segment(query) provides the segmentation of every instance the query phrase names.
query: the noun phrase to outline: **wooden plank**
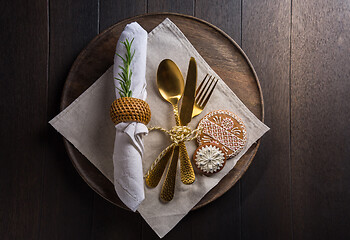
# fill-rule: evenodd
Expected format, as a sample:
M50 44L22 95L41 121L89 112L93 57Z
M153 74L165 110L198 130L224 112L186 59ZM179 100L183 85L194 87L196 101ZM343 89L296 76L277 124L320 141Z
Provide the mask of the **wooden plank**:
M149 13L156 12L172 12L185 14L193 16L194 12L194 0L148 0L147 12Z
M226 239L229 237L232 239L241 239L241 223L240 182L237 182L235 186L218 199L209 205L190 214L192 222L192 239ZM241 42L241 1L219 1L197 0L195 7L195 16L215 25L224 31L234 39L239 45Z
M92 230L91 239L142 239L142 223L143 219L139 214L126 210L114 205L97 195L95 195L93 218L93 223Z
M10 1L1 3L0 26L2 34L0 41L0 50L1 56L0 73L1 77L0 90L1 99L0 104L0 157L1 161L0 176L0 239L38 239L42 199L42 169L45 158L45 149L46 145L42 138L46 133L46 123L47 54L47 6L46 1L39 0L34 2Z
M295 0L293 4L292 49L291 122L291 142L293 197L293 227L295 239L350 239L349 223L350 219L350 173L350 146L350 129L349 125L350 113L349 95L350 89L350 64L349 60L350 52L350 14L350 6L348 1L330 1L324 0L315 2Z
M219 0L215 0L211 1L207 0L197 0L195 7L195 16L201 19L205 20L214 25L218 27L224 31L240 45L241 45L241 1Z
M242 47L252 62L259 78L264 96L265 108L265 122L271 129L263 138L260 148L253 163L241 180L242 188L242 239L292 239L292 233L291 229L290 170L290 53L291 0L279 1L265 1L255 0L243 2L242 25Z
M92 222L93 192L77 173L68 157L67 153L63 145L62 136L55 131L52 127L48 125L48 145L47 157L44 169L44 183L43 206L41 224L41 239L90 239L90 230ZM48 121L59 113L60 100L64 82L72 64L78 54L97 33L98 0L90 0L88 1L50 1L50 10L49 14L50 18L50 43L49 48L50 52L49 65L48 108Z
M99 21L100 25L100 33L107 28L120 21L127 18L146 13L147 9L146 0L117 0L119 1L111 0L100 0L100 17Z
M202 208L190 213L188 216L192 223L192 239L204 239L202 240L211 239L241 239L241 219L240 196L240 186L239 182L223 195L217 199L213 202Z

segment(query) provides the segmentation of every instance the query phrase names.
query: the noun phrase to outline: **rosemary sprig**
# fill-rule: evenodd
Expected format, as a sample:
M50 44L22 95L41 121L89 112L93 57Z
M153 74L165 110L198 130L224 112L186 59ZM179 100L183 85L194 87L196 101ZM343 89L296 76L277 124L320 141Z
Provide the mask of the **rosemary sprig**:
M118 73L119 77L115 77L115 79L119 81L120 88L116 86L119 92L120 97L131 97L132 95L132 91L130 90L131 82L132 72L130 68L130 65L135 53L135 49L133 53L131 53L131 46L134 40L134 37L131 41L130 43L128 39L127 38L124 42L120 42L125 46L126 50L125 58L116 53L123 61L123 66L119 66L119 67L122 71L122 73Z

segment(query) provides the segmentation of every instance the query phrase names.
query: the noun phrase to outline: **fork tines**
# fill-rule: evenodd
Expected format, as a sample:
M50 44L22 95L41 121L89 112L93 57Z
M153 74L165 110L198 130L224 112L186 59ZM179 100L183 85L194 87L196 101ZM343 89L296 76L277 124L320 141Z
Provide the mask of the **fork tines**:
M200 84L196 92L196 96L195 100L199 106L205 106L207 103L211 95L215 88L218 81L219 80L213 77L208 74L207 73L205 77L203 80Z

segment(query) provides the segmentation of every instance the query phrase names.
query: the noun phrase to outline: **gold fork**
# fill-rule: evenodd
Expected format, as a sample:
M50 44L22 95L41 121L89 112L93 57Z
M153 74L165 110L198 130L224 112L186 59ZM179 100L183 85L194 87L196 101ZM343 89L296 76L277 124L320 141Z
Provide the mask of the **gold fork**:
M208 74L207 74L196 90L196 94L195 101L193 108L192 118L198 115L202 112L210 98L217 84L218 80ZM167 164L169 160L172 156L172 151L174 147L169 147L163 151L152 164L148 172L146 173L145 178L146 185L152 188L157 186L165 170Z
M218 82L218 79L216 79L212 76L208 74L207 73L205 77L203 80L200 84L196 91L195 98L195 102L193 107L192 118L198 115L202 112L209 100Z

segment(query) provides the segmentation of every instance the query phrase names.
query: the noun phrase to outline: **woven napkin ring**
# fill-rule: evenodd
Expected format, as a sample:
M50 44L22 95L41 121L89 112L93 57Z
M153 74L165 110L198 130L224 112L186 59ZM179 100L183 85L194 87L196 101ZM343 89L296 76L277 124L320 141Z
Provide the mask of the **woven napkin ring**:
M110 110L110 116L115 125L116 125L121 122L138 122L142 123L146 125L148 124L151 118L151 111L149 106L148 103L142 100L137 98L127 97L123 97L115 100L112 104Z

